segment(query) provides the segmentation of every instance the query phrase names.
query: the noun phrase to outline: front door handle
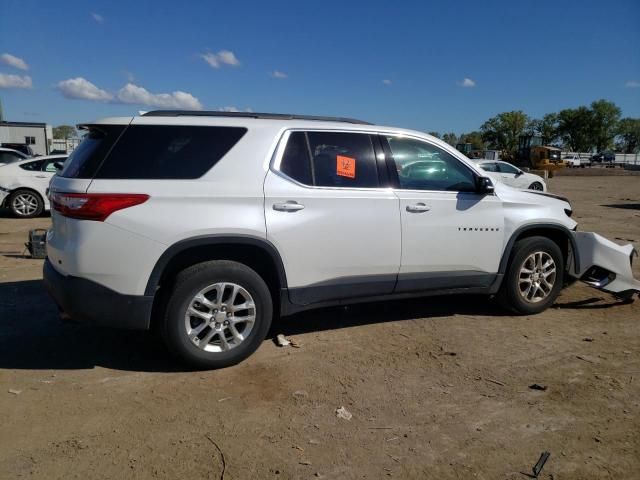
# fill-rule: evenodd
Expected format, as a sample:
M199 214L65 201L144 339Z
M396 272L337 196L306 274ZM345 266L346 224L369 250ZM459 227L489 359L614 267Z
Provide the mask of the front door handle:
M414 213L421 213L429 211L431 207L423 203L416 203L418 204L408 205L406 208L407 212Z
M39 178L47 178L47 176L43 175L37 175L34 177Z
M289 201L284 203L277 203L273 205L273 209L277 211L290 212L295 212L304 209L304 205L298 203L294 201Z

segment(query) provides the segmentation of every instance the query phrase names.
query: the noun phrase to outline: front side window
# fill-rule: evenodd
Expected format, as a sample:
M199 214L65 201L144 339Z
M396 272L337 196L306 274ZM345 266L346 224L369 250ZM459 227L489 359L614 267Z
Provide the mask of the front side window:
M387 136L387 140L390 148L397 173L400 188L405 189L441 191L451 191L472 192L476 190L474 173L460 161L452 155L436 146L419 140L401 137Z
M53 160L49 160L44 166L43 171L48 172L53 172L53 173L57 172L62 169L64 164L65 158L60 158Z
M515 174L520 173L518 169L512 165L504 162L500 162L499 164L499 168L500 172L510 174Z

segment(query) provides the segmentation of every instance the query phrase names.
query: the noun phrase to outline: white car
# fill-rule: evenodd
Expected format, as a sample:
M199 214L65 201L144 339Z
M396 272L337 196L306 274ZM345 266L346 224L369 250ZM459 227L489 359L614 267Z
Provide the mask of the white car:
M0 167L0 205L9 208L13 215L20 218L31 218L39 215L50 207L47 195L47 190L50 180L63 165L67 157L66 155L41 156L40 157L17 161Z
M525 172L519 168L509 163L503 161L483 160L477 160L475 163L491 177L511 187L524 190L546 191L547 188L543 178L537 175Z
M571 168L575 168L584 167L587 162L588 164L588 161L581 159L580 155L578 154L571 153L564 156L562 160L566 163L567 166Z
M13 163L29 158L28 156L19 151L7 148L0 147L0 166L1 166Z
M451 146L424 133L345 119L250 113L159 111L133 117L103 119L81 127L89 132L51 183L52 225L47 237L48 258L44 265L44 282L66 319L142 330L157 326L171 352L201 369L234 365L255 351L264 339L275 316L328 305L449 293L495 294L504 306L521 315L535 314L552 305L569 276L618 295L633 296L640 288L631 271L632 245L621 247L592 233L577 232L569 201L540 192L517 190L487 178L484 171Z

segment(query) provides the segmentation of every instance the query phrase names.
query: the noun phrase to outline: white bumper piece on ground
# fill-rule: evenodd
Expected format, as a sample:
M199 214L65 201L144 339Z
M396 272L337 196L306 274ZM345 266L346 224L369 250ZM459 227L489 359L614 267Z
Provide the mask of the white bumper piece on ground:
M632 244L621 246L593 232L573 232L575 240L575 254L579 262L579 271L575 268L572 275L591 286L620 296L630 296L634 293L640 293L640 282L633 277L632 268L632 257L637 254Z

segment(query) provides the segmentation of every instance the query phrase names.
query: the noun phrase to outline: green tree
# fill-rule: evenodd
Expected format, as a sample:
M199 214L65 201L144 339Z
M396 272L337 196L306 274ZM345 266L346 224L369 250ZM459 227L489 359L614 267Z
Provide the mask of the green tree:
M594 145L592 128L593 122L593 112L584 105L575 109L563 109L557 115L558 124L557 129L558 134L564 143L571 151L580 152L590 152Z
M53 127L52 131L54 139L67 139L78 135L75 127L68 125L61 125L59 126Z
M618 126L621 115L621 109L615 103L605 100L598 100L591 103L591 133L594 145L597 151L601 151L606 150L612 147L614 139L618 130Z
M636 153L640 151L640 118L624 118L619 122L617 132L617 139L616 146L619 151L623 153Z
M530 118L522 111L502 112L488 120L481 126L481 136L483 141L489 144L491 148L504 151L508 157L514 157L517 150L520 135L524 134L530 127Z
M459 139L459 143L469 143L472 145L472 149L477 150L484 150L486 145L483 140L481 132L477 131L473 131L468 133L461 135Z
M456 147L454 146L458 143L458 139L456 134L452 132L448 132L443 135L442 140L450 145Z
M558 130L558 115L555 113L550 113L545 115L542 119L536 119L531 121L529 127L532 134L541 136L544 145L549 145L557 143L559 139Z
M440 139L441 137L439 132L433 131L432 132L428 132L430 136L431 135L432 136Z

